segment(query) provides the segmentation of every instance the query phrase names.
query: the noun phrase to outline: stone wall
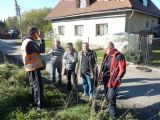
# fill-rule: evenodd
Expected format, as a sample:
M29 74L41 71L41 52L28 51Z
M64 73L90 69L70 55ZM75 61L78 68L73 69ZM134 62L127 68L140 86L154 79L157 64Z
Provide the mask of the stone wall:
M98 45L97 46L97 42L99 42L99 41L98 41L94 42L94 43L90 41L90 43L89 41L91 47L94 48L98 48L100 47L105 48L106 46L106 42L109 41L113 41L114 45L115 43L115 48L116 48L120 51L121 51L122 53L123 49L128 49L126 50L130 49L139 50L139 35L137 34L119 34L117 35L109 35L105 36L105 40L104 38L102 42L102 39Z

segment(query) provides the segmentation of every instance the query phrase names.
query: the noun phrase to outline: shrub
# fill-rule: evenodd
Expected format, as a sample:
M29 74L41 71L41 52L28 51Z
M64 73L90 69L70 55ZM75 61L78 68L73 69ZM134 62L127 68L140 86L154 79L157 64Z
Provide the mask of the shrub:
M120 115L119 119L116 120L137 120L139 119L135 119L132 114L133 113L127 113L126 117L125 115L124 118L121 116Z
M18 68L16 65L12 64L4 63L6 64L1 64L0 67L0 77L4 79L9 79L14 73L15 75L15 71L19 69Z
M141 55L139 51L135 50L129 50L124 53L126 60L126 61L131 62L135 64L140 64L142 61Z
M82 45L83 41L81 40L77 40L75 43L75 47L77 51L81 51L82 49Z
M58 112L55 117L55 119L62 120L88 120L90 115L89 116L90 112L90 108L89 105L81 105L71 108L66 109Z
M37 110L33 108L30 108L28 112L24 113L23 114L22 109L18 108L20 109L16 109L18 110L12 112L12 115L10 115L10 118L18 120L51 120L49 119L53 118L54 113L50 111L49 112L46 110Z

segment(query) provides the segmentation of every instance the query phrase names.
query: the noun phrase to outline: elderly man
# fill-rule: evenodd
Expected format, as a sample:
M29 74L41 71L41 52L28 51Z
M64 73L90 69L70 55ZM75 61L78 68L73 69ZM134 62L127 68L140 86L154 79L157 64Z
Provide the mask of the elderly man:
M64 64L68 81L68 85L67 87L69 92L70 92L72 88L72 83L73 85L73 89L76 90L77 84L75 72L76 63L78 62L78 54L76 50L74 48L72 43L67 43L67 50L64 54L63 59L63 64Z
M124 55L121 53L116 49L115 48L113 42L108 42L107 45L107 49L105 54L104 55L103 61L101 67L101 73L100 71L102 77L103 83L104 81L104 85L105 93L107 98L109 111L109 114L111 118L115 118L116 116L116 99L117 87L121 84L121 80L125 73L126 69L126 64Z

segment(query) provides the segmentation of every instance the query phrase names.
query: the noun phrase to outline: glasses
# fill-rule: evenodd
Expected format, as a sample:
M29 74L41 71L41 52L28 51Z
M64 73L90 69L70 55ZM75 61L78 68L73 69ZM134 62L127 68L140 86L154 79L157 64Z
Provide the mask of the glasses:
M71 48L71 46L67 46L67 48Z

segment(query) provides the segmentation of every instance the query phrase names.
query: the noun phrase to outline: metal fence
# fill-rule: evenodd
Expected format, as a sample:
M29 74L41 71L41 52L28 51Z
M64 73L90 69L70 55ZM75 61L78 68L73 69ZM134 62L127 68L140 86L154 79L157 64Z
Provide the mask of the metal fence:
M160 46L160 38L154 38L153 36L145 35L147 36L142 36L138 39L140 39L139 42L139 48L142 58L144 65L150 65L148 64L152 65L156 65L156 67L159 63L158 62L160 59L159 55L160 53L159 54Z

